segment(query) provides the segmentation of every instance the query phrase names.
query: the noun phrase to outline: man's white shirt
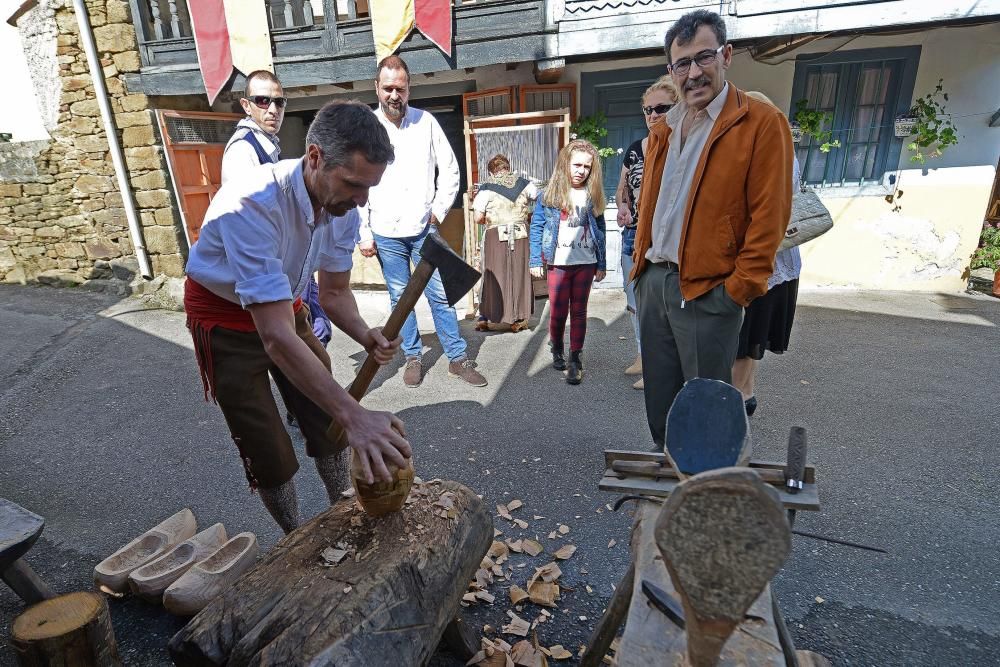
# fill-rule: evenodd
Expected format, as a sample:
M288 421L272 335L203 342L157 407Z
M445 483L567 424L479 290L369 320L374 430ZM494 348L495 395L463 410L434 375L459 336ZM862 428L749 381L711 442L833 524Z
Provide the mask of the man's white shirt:
M444 219L454 202L460 186L459 166L454 153L439 123L429 112L409 107L401 125L397 128L384 114L380 108L375 110L376 115L387 131L395 152L395 159L387 168L378 186L370 190L368 205L359 209L362 223L360 233L362 241L371 240L373 234L395 238L415 237L422 232L432 214L440 221Z
M359 237L360 218L356 208L342 217L334 217L323 211L318 220L314 218L313 207L304 183L302 159L290 159L258 167L239 179L223 185L211 202L197 242L192 246L186 268L188 276L220 297L243 306L293 299L304 295L311 273L316 270L338 273L351 270L353 252Z

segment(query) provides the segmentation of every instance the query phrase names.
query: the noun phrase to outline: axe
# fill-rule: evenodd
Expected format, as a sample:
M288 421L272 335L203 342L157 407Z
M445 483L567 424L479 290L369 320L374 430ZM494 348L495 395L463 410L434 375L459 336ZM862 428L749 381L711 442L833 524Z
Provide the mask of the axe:
M448 303L452 307L474 286L481 276L480 272L470 266L448 246L447 242L435 231L426 236L421 249L421 258L382 330L383 335L390 341L398 336L404 323L412 311L435 271L439 271ZM368 355L348 389L348 393L358 401L364 396L379 367L373 355ZM329 438L340 444L344 435L338 423L332 422L328 430Z

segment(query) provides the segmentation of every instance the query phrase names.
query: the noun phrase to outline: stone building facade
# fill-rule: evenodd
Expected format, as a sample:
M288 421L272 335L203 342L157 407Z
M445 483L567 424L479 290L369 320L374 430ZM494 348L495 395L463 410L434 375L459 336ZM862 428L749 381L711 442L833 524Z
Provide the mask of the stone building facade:
M79 283L93 279L126 278L137 270L138 264L86 56L80 41L77 19L70 0L42 0L16 19L43 116L51 138L47 141L0 144L0 281L10 283L40 282ZM140 70L140 58L128 2L121 0L85 0L104 77L125 159L133 197L140 217L145 247L155 274L179 278L183 271L183 237L151 100L144 93L127 91L123 74Z

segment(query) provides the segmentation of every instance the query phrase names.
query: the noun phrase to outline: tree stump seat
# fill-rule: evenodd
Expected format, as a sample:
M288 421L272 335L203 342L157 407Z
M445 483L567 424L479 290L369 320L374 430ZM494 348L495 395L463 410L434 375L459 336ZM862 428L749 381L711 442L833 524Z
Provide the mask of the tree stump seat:
M447 625L454 620L462 596L493 539L492 519L478 496L457 482L436 481L415 484L404 509L378 518L363 512L353 499L339 502L281 540L257 565L211 603L173 637L168 647L176 665L355 665L424 665L435 651Z

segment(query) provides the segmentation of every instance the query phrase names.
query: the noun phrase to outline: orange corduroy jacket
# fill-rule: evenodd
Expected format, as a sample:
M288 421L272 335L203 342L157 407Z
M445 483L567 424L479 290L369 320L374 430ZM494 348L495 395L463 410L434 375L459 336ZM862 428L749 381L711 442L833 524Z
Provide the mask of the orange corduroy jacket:
M775 255L786 230L791 211L793 146L789 126L785 116L775 107L751 98L731 83L728 97L702 152L691 186L679 246L680 291L684 300L693 300L724 282L729 296L744 306L767 291L767 281L773 271ZM640 197L632 279L637 278L646 267L645 253L651 247L653 217L659 193L671 131L664 122L651 130L647 147Z

